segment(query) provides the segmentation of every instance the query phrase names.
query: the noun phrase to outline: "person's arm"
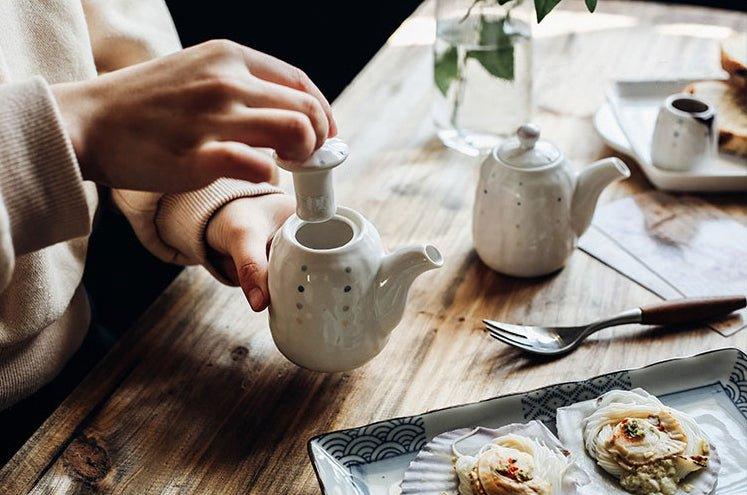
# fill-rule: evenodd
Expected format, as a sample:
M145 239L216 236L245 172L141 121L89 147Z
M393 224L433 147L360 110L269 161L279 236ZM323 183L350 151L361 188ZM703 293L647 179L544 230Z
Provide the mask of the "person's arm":
M91 218L76 157L55 100L48 85L42 78L37 77L25 81L0 84L0 290L6 286L12 273L16 257L63 241L86 235L90 231Z
M281 156L304 158L336 131L328 103L302 71L267 55L227 41L213 41L143 65L139 62L177 50L180 45L162 0L89 1L85 4L97 68L109 74L99 78L99 91L83 91L83 95L104 95L110 104L92 132L101 129L99 139L80 139L80 152L90 158L107 152L109 157L121 157L121 163L111 167L98 181L138 189L183 190L194 177L188 169L245 177L247 172L274 170L272 158L253 147L273 147ZM196 191L159 194L118 189L113 194L116 203L127 216L141 242L162 260L186 264L203 264L222 281L241 284L255 309L261 309L267 304L266 271L246 269L266 265L264 246L270 234L253 225L270 225L266 218L283 220L292 210L291 200L258 202L263 208L243 208L257 214L256 220L225 206L234 200L282 192L268 183L258 183L254 182L220 179ZM223 278L208 258L208 226L217 211L222 211L220 224L231 227L211 230L223 232L251 231L261 240L261 260L247 259L243 255L260 251L220 238L212 248L222 258L240 252L241 256L230 263L221 262L224 268L238 266L241 277L232 269ZM154 178L152 173L138 174L139 160L168 164L179 160L188 170L181 175L178 168ZM70 104L73 122L87 119L75 115L87 106ZM263 295L262 300L248 296L258 286ZM152 143L154 149L142 155L143 142ZM87 99L73 94L71 102ZM82 160L96 165L94 158ZM139 64L121 71L130 64Z
M212 215L226 203L240 197L279 192L276 188L267 185L227 179L220 179L205 187L192 192L167 194L119 189L114 189L112 195L115 203L128 219L140 240L151 252L164 261L181 264L206 264L209 269L204 242L205 227ZM84 5L95 62L100 74L114 71L176 52L182 48L168 10L162 0L117 1L85 0Z

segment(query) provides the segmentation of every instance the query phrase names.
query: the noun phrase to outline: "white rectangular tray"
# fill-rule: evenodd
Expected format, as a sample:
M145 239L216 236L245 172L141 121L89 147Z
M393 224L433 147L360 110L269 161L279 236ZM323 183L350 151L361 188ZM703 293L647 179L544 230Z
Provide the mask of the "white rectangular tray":
M435 435L458 428L480 426L495 428L511 423L541 420L555 433L555 418L557 408L594 398L612 389L628 390L640 387L659 397L664 403L689 413L696 418L704 411L715 414L734 438L740 438L747 442L747 355L736 349L721 349L690 357L668 360L638 369L615 372L582 381L559 384L523 393L514 394L429 412L419 415L386 420L355 428L321 434L309 440L308 451L323 493L329 495L397 495L405 471L417 452ZM719 445L723 463L716 495L744 495L747 491L747 471L733 455L733 449L743 449L744 441L741 446ZM716 444L720 443L719 432L708 429L708 425L701 425Z
M676 80L655 80L617 81L606 95L617 121L631 148L633 156L638 162L648 179L659 189L674 191L747 191L747 159L719 152L707 166L689 171L680 172L668 171L654 167L651 161L651 140L659 107L667 96L679 92L693 80L680 79Z

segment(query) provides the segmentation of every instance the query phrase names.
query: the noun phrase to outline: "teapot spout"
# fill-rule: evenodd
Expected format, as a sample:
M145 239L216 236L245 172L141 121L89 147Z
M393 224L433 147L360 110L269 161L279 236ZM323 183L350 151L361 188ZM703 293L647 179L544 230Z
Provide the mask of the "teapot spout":
M395 328L401 319L404 311L409 289L415 279L424 272L441 267L443 263L443 258L439 250L434 245L415 245L401 248L385 256L379 270L377 292L375 300L377 317L379 321L382 332L388 333Z
M628 178L630 174L628 167L619 158L609 157L595 162L586 167L578 176L572 201L572 225L576 235L580 237L589 227L601 192L611 183L617 180Z

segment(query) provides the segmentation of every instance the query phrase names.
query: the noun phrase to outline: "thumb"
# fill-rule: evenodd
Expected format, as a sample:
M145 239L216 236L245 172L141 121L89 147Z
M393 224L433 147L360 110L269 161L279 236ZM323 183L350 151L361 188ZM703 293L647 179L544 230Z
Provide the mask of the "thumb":
M262 236L251 236L238 243L232 254L240 286L253 310L259 312L266 308L269 303L269 291L267 282L268 264L266 247L267 239Z

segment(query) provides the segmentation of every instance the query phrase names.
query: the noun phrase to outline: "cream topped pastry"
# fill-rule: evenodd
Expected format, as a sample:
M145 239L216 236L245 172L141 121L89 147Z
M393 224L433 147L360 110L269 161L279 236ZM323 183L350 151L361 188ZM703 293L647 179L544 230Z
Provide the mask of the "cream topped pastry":
M459 480L459 495L552 495L561 493L562 479L570 462L563 453L531 438L515 434L509 434L498 437L482 447L475 455L465 455L459 451L459 442L473 433L454 441L453 448L455 469Z
M584 444L587 451L605 471L619 479L620 484L626 491L639 495L673 495L679 490L684 479L690 474L707 467L710 456L709 443L700 428L691 417L684 413L663 405L657 398L624 391L612 391L597 399L596 408L582 423Z

